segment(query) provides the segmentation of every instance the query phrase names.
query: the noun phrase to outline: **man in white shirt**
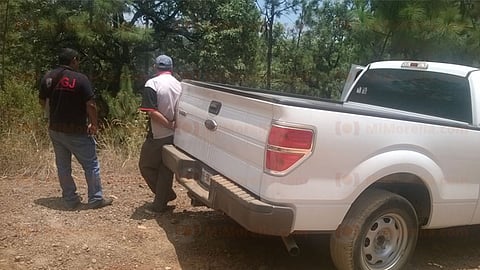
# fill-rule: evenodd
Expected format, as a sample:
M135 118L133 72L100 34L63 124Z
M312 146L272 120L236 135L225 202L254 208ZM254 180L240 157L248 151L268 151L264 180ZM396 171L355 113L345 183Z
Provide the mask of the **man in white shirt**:
M173 173L163 164L162 157L162 147L166 144L172 144L175 124L175 119L174 119L177 102L181 93L181 83L172 75L173 65L173 61L168 55L160 55L155 60L156 75L146 82L142 94L142 102L140 110L147 113L149 117L147 137L141 148L139 164L139 168L142 175L149 187L155 195L154 201L147 209L152 212L159 213L166 212L169 208L167 202L177 199L172 187L173 181Z

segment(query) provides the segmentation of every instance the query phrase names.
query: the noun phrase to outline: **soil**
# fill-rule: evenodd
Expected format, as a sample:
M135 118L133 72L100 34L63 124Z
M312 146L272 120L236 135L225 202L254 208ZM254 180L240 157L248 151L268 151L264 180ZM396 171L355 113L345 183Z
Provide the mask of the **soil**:
M70 211L65 208L60 197L60 189L56 178L52 176L41 179L22 177L0 177L0 269L160 269L164 270L179 269L334 269L330 258L328 236L324 235L309 236L305 235L295 236L301 253L297 256L289 256L280 238L250 233L222 214L204 207L192 207L184 189L176 183L174 187L179 198L170 204L176 205L173 211L156 216L145 212L145 205L151 201L153 196L141 177L134 169L129 173L117 172L112 169L102 174L105 195L115 199L112 206L94 210L81 206L78 210ZM407 269L480 269L480 226L474 226L422 232L413 258ZM78 171L76 181L80 192L85 202L86 184Z

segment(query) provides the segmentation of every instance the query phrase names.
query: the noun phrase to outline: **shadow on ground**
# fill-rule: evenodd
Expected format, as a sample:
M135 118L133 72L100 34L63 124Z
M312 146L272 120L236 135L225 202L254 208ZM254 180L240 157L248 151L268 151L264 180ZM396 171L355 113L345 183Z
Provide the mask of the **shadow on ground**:
M270 269L311 269L334 270L330 257L328 247L328 236L324 235L312 236L300 236L295 237L300 248L300 253L297 257L289 255L280 237L259 235L246 230L228 217L218 212L207 209L203 211L186 211L178 212L172 211L161 214L150 215L144 212L147 203L135 209L130 218L137 220L148 219L154 219L157 223L166 233L169 240L174 246L179 262L183 269L189 270L214 269L259 269L263 270ZM213 254L217 256L215 260L211 260Z
M159 227L165 231L169 240L174 246L179 262L183 269L189 270L214 269L257 269L261 270L274 269L311 269L334 270L333 263L330 258L329 249L329 235L324 234L314 235L298 235L294 237L300 249L300 253L297 257L289 255L280 237L259 235L247 231L228 217L218 212L207 209L199 211L167 212L163 214L152 215L145 213L146 204L137 208L131 216L132 219L140 220L145 219L155 219ZM421 230L416 249L407 270L429 270L434 269L451 270L466 269L471 270L480 269L480 263L477 259L480 255L480 226L469 226L434 230ZM216 256L216 260L210 260L211 256Z
M67 208L64 202L62 197L48 197L46 198L41 198L34 200L34 203L41 206L54 210L73 212L76 211L90 210L91 208L87 205L89 204L82 203L78 206L72 209L71 208Z

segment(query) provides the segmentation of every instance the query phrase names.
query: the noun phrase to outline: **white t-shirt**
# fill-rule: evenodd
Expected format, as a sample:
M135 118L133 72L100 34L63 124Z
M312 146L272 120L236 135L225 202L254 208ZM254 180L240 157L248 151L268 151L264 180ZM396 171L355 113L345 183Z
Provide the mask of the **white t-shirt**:
M148 91L148 88L152 89L156 94L156 109L170 121L174 121L176 106L181 93L181 85L179 81L168 72L163 72L155 77L148 80L145 84L145 91ZM153 121L150 121L153 138L158 139L167 137L173 135L174 131L160 124ZM150 106L145 106L143 101L141 111L147 111L155 109Z

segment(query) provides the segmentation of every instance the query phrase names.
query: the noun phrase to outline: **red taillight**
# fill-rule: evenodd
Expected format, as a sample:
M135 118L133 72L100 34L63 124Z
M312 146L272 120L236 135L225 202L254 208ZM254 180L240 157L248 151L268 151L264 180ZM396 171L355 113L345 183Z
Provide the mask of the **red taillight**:
M289 128L278 126L272 126L270 132L268 140L268 144L279 147L289 148L306 149L310 149L312 145L313 131L305 129L297 129Z
M266 157L266 167L268 170L280 172L285 171L292 166L304 156L304 154L288 153L278 152L270 150L267 150Z
M280 173L285 172L307 155L311 153L314 132L310 129L288 127L276 125L272 125L269 135L265 161L265 168L271 172L276 173Z

